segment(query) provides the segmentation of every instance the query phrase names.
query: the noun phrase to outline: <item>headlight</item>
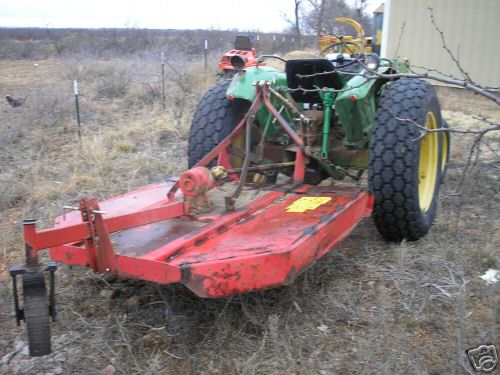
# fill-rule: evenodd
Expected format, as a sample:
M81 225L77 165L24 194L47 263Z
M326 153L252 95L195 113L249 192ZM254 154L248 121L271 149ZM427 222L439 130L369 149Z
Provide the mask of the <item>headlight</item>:
M380 59L378 55L374 53L369 53L371 54L366 55L365 62L366 67L370 70L374 71L379 68L380 63Z

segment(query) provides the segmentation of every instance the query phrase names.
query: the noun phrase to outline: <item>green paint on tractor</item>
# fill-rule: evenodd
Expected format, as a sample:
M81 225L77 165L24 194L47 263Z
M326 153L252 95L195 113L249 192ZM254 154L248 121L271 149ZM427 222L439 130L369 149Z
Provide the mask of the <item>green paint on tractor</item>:
M321 148L317 159L330 159L331 163L343 168L349 168L362 169L366 168L368 159L366 152L377 107L377 98L383 90L387 80L369 78L362 75L350 75L340 71L336 73L343 86L339 89L322 92L321 95L323 115ZM242 99L251 102L255 99L255 85L259 82L269 82L273 88L282 91L289 90L287 74L271 67L265 66L258 66L245 69L234 76L226 93L228 98L235 99ZM257 119L266 140L275 139L282 130L266 109L262 105L257 114ZM408 70L405 62L401 60L388 61L383 59L377 72L382 74L393 72L404 72ZM335 126L341 127L343 134L343 145L345 149L341 151L337 148L331 148L330 129ZM271 97L273 104L282 109L282 114L293 127L297 125L288 109L279 103L275 98ZM304 103L294 102L295 106L300 110L304 110ZM282 134L282 138L287 138L286 134Z

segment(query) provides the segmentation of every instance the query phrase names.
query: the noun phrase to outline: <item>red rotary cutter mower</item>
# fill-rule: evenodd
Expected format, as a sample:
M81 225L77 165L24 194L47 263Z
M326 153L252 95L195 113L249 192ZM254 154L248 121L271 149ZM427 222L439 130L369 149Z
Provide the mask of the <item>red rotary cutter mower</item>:
M87 198L80 199L78 207L65 207L73 211L57 218L53 229L37 230L35 220L24 220L25 263L11 268L17 322L26 321L31 356L41 356L50 353L50 317L56 318L54 279L56 262L87 267L101 273L109 273L163 284L182 283L200 297L220 297L287 285L352 231L359 222L374 211L374 220L378 230L387 239L418 239L428 231L435 213L435 203L446 162L442 156L446 138L435 132L419 138L417 129L399 121L408 117L432 130L442 126L439 106L431 88L424 81L412 80L386 81L366 80L364 84L354 75L355 85L349 88L349 77L342 76L345 55L341 62L334 62L324 59L288 60L285 74L268 67L256 67L241 71L230 81L221 81L206 93L196 111L191 128L188 153L190 168L181 175L102 202ZM317 183L325 178L359 177L364 169L368 169L368 182L373 194L361 187L323 186ZM348 61L350 74L359 63L359 70L364 69L363 60L356 53L356 60ZM49 248L51 262L42 265L37 252ZM22 278L23 306L19 302L17 279ZM399 116L390 119L387 115L389 103L398 105L391 110ZM50 287L47 293L44 273L48 273ZM395 67L391 64L380 68L381 73Z
M227 183L242 192L259 196L242 206L237 205L236 194L225 198L225 207L212 207L208 196L212 188L217 190L217 182L212 173L204 166L217 156L220 162L227 157L227 147L245 126L247 119L243 119L231 134L194 167L176 178L148 186L99 203L94 199L81 199L75 211L56 218L54 229L37 230L34 220L24 220L26 265L12 267L16 315L17 321L26 320L30 342L30 352L33 356L49 354L51 345L43 335L48 331L48 314L55 318L54 270L57 262L93 268L97 272L107 272L162 284L181 283L201 297L218 297L288 285L305 269L347 235L361 219L370 214L373 200L369 194L359 188L343 188L321 187L303 184L306 163L300 148L295 162L267 165L261 169L293 168L293 178L289 183L272 187L253 184L244 187L245 175L233 183L231 177L241 175L244 168L225 169ZM16 275L23 275L24 297L24 309L20 308L17 295ZM39 263L37 253L48 248L52 261L46 267ZM30 320L40 316L46 316L47 324L30 331ZM281 118L266 96L261 95L254 103L254 109L261 100ZM49 298L45 298L44 269L50 273ZM301 148L303 142L291 128L285 126ZM31 289L43 296L32 301L28 296ZM249 173L257 171L260 167L249 167ZM262 85L261 92L265 93L267 87Z

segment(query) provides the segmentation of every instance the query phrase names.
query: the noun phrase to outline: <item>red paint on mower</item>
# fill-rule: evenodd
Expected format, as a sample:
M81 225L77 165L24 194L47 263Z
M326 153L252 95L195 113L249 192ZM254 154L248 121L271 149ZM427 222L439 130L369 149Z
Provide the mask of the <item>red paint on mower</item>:
M67 264L90 267L98 272L111 272L121 275L165 284L181 282L201 297L220 297L289 284L304 270L350 233L359 221L371 213L371 196L358 188L344 189L303 185L299 188L288 191L272 191L234 211L201 216L189 215L186 202L167 203L165 197L173 182L167 182L148 186L144 188L98 204L94 201L82 200L82 206L88 205L106 213L94 215L101 218L93 234L79 212L73 212L57 218L54 229L35 231L33 225L25 226L25 241L36 250L50 248L51 259ZM304 208L302 212L289 212L294 203L305 198L322 198L325 202L313 209Z

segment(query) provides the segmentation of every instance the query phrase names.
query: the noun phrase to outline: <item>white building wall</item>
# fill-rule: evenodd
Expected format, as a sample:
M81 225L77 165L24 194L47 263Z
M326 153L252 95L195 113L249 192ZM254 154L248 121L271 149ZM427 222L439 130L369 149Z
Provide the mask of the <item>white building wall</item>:
M382 57L392 58L397 56L409 59L412 65L422 66L461 78L464 77L442 46L441 37L432 24L430 15L429 6L433 9L434 16L436 23L443 32L447 47L458 57L463 68L470 76L472 80L483 85L498 87L500 83L500 0L386 0L384 12L384 20L381 53ZM399 42L403 23L405 24L403 33Z

